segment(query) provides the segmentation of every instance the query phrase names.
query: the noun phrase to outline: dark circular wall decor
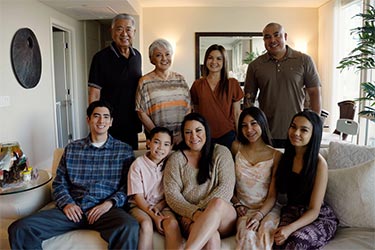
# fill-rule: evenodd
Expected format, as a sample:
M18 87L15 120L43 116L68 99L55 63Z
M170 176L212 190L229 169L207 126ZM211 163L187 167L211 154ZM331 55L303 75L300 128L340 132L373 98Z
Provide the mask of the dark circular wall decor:
M20 28L15 34L12 40L11 47L11 55L12 67L15 75L19 83L25 88L31 88L35 87L38 83L40 79L41 73L41 55L37 39L33 31L28 28Z

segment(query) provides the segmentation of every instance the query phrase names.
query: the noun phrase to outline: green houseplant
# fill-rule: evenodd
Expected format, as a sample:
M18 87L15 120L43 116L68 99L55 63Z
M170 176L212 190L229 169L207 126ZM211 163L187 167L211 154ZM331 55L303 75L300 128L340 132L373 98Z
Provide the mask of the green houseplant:
M249 64L250 63L259 56L259 55L258 51L254 52L254 51L250 52L246 52L246 56L244 60L243 58L243 62L246 64Z
M341 60L337 68L342 70L346 68L354 68L358 70L375 70L375 10L374 6L369 5L366 11L362 13L355 15L355 17L361 17L363 20L363 26L352 29L351 34L357 35L358 37L357 47L352 50L349 55ZM361 87L363 91L364 95L355 101L368 101L368 105L364 105L364 109L359 112L359 115L368 118L373 121L375 121L375 82L374 81L370 82L365 82L361 83Z

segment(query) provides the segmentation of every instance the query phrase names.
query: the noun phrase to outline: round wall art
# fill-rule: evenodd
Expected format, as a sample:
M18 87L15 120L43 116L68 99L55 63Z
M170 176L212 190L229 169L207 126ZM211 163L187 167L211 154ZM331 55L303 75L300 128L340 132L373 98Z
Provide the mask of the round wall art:
M11 47L11 55L12 67L15 75L19 83L25 88L31 88L35 87L38 83L40 79L41 73L41 55L38 42L36 37L32 30L28 28L20 28L15 34L12 40Z

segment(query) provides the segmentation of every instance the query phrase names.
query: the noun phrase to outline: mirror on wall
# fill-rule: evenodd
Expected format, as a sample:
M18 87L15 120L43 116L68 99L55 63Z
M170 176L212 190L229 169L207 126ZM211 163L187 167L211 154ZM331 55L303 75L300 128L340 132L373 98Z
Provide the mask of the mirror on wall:
M247 65L258 56L264 53L264 47L262 33L260 32L195 32L195 49L196 75L196 79L200 78L202 73L202 67L205 53L208 47L214 44L220 44L226 49L228 56L228 62L229 76L236 78L239 82L243 82L245 80Z

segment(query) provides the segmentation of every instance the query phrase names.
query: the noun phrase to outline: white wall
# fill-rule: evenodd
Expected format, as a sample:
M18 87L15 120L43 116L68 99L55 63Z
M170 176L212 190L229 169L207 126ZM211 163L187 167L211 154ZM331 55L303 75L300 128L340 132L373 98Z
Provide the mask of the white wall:
M158 38L164 38L176 43L176 50L172 70L176 71L184 75L189 85L195 80L195 49L194 38L195 32L261 32L266 24L270 22L279 22L284 26L288 35L288 44L294 47L295 43L302 39L306 41L307 45L307 53L311 55L316 63L318 59L318 8L270 8L250 7L246 8L200 7L196 8L190 7L177 7L173 8L143 8L143 23L143 63L144 74L154 69L148 59L148 47L152 41Z
M57 144L55 134L53 73L52 64L51 24L52 20L65 24L74 30L72 36L73 42L73 66L76 73L73 75L74 93L75 101L78 107L75 111L77 137L85 136L81 133L85 130L85 110L87 102L86 93L87 77L84 63L83 42L83 27L82 23L59 13L35 0L0 0L0 7L0 77L0 96L10 96L10 106L0 108L0 142L18 141L29 159L31 166L42 168L49 168L53 151ZM26 27L31 28L38 39L42 60L42 74L38 85L31 89L25 89L18 83L13 72L10 59L10 47L13 36L17 30Z

